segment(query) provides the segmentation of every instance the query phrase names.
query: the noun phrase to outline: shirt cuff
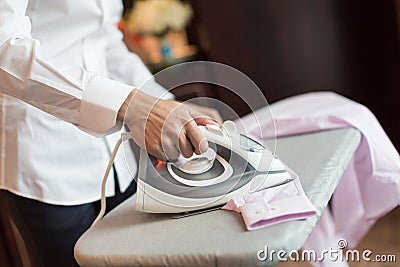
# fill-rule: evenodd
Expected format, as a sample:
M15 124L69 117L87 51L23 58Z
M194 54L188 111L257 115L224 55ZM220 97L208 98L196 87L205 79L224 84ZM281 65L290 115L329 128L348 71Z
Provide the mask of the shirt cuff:
M81 101L79 127L83 130L95 136L102 136L117 131L122 126L122 122L117 124L117 113L122 105L134 88L131 86L100 76L95 76L87 86Z

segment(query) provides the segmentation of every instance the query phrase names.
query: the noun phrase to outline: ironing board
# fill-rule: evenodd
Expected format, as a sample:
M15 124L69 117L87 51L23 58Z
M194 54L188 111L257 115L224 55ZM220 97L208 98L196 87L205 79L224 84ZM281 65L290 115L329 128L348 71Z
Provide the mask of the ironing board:
M288 251L299 249L303 244L314 227L318 219L333 193L338 182L360 141L360 133L352 128L340 129L279 138L277 144L277 155L299 175L304 190L317 210L317 214L305 220L288 222L254 231L247 231L239 213L221 210L214 211L198 215L173 220L169 215L160 215L140 213L134 210L134 196L128 199L110 213L81 237L75 246L75 256L80 266L259 266L275 266L276 261L260 261L257 256L257 252L268 246L269 251L284 249ZM266 140L266 146L272 145L271 141Z

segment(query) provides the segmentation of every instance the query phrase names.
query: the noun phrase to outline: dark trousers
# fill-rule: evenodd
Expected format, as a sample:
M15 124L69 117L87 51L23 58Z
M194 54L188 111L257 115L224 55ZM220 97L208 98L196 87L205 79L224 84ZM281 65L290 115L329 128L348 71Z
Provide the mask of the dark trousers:
M57 205L53 205L22 197L4 190L0 190L0 201L4 201L8 209L8 213L21 234L27 248L31 262L34 267L79 266L74 258L73 249L76 242L79 238L91 225L100 210L100 201L81 205L67 206ZM133 195L136 190L136 184L134 180L125 192L121 193L116 179L116 196L107 198L107 213L126 199Z

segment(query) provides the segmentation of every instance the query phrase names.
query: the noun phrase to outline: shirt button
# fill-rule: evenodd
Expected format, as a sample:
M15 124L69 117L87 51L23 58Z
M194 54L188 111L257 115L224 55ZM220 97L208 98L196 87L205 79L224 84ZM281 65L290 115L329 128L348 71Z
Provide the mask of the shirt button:
M258 209L256 212L256 214L261 214L265 212L265 210L263 209Z

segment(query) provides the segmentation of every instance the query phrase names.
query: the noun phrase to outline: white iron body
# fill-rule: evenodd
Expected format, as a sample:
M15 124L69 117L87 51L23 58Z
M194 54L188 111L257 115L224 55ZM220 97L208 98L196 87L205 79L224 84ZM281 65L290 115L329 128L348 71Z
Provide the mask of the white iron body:
M199 126L209 142L215 144L217 155L211 169L206 171L202 174L185 174L168 163L152 160L145 150L141 150L140 155L135 210L152 213L180 213L210 208L224 204L233 198L257 191L285 182L291 178L290 174L286 171L282 162L267 149L253 140L243 135L237 134L233 122L227 120L221 128L215 125ZM203 182L201 186L192 186L197 182ZM194 179L192 183L185 183L190 181Z

